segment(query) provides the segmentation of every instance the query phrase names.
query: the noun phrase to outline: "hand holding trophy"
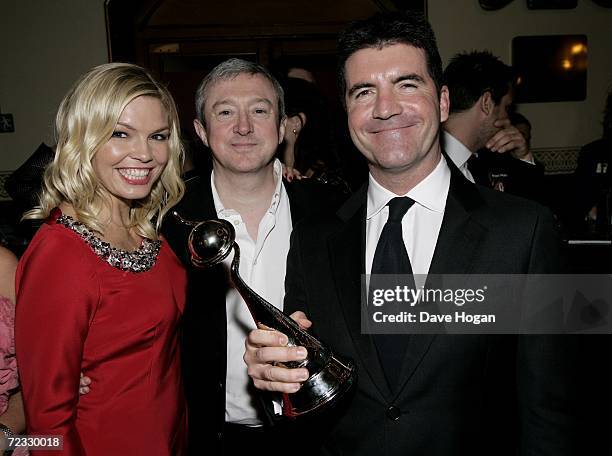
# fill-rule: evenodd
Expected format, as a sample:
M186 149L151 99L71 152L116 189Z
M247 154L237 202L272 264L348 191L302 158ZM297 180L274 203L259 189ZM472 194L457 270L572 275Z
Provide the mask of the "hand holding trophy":
M319 410L331 404L349 390L356 377L356 369L351 361L339 358L325 345L300 327L295 321L254 292L242 279L239 274L240 249L235 240L235 232L231 223L220 219L215 219L198 222L184 220L176 211L172 213L181 223L192 227L187 241L192 264L197 267L206 268L214 266L222 262L233 250L234 254L230 269L230 274L233 282L246 304L256 324L284 333L288 338L288 346L304 346L308 352L307 358L299 362L286 362L284 366L294 368L302 367L308 370L309 376L300 389L295 393L283 395L283 416L295 417Z

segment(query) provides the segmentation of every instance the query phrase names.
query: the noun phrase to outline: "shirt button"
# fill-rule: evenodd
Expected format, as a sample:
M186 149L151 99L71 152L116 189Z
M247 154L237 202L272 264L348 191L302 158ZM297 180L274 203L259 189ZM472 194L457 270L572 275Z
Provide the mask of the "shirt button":
M218 432L217 434L217 438L218 440L222 440L223 436L223 433L222 432Z
M219 382L218 384L218 388L221 389L225 388L224 387L224 386L223 382Z
M240 225L240 221L238 220L236 220L233 222L235 226L239 226Z
M395 406L391 406L387 409L386 413L387 417L391 420L395 421L399 420L401 413L400 409Z

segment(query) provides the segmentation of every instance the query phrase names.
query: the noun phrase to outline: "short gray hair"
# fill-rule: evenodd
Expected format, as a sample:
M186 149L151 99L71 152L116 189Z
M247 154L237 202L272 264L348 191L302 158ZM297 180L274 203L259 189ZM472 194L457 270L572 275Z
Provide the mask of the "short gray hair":
M257 63L235 58L231 58L221 63L211 70L205 78L201 81L196 92L195 105L198 120L205 126L204 111L204 107L207 95L207 91L210 86L220 81L224 81L233 79L241 74L255 75L259 74L266 78L272 85L277 96L278 102L279 123L285 116L285 109L284 92L282 87L276 78L263 66Z

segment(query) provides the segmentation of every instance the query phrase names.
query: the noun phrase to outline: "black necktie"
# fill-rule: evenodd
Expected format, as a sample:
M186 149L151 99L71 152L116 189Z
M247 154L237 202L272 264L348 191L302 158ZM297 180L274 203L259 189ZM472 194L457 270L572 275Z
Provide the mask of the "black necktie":
M410 207L414 204L414 200L407 197L396 197L389 201L389 215L378 242L373 260L371 274L412 274L412 267L403 241L402 230L402 219Z
M372 265L371 274L413 274L412 267L403 241L402 230L402 219L410 207L414 204L414 200L407 197L395 197L388 203L389 209L388 219L381 233L376 249ZM387 379L392 390L397 386L401 365L409 339L409 335L374 334L374 341ZM376 289L375 279L371 277L370 290ZM414 281L412 277L407 285L414 288Z

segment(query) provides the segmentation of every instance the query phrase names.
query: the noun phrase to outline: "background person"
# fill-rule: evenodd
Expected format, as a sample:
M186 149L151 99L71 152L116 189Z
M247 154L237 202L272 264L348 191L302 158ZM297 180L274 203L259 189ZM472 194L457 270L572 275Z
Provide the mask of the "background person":
M287 121L283 142L280 147L281 158L287 169L288 174L287 179L291 180L293 170L297 170L299 175L315 179L321 182L336 186L339 191L349 194L350 188L341 175L338 157L336 140L333 130L328 108L322 96L315 85L302 79L294 78L286 78L283 83Z
M579 153L577 167L574 172L573 179L573 190L570 196L572 210L569 219L571 229L575 234L608 238L612 237L610 220L612 215L612 170L610 166L612 162L612 89L607 93L602 122L603 130L601 138L583 146Z
M15 300L14 282L17 259L8 249L0 246L0 455L4 454L4 449L8 443L7 439L9 436L22 434L25 429L25 419L21 394L19 387L18 375L15 354L13 328L14 324ZM15 456L28 454L26 450L19 449L12 452Z
M15 290L15 273L17 265L17 259L11 251L4 247L0 246L0 456L6 453L4 449L8 443L8 437L22 435L26 427L22 395L20 389L14 342ZM79 388L80 394L88 394L91 380L81 374ZM15 456L23 456L29 454L26 448L16 448L11 454Z
M444 132L442 136L444 149L455 164L470 181L498 190L539 201L543 200L542 192L543 168L537 166L524 136L511 122L509 115L513 110L513 95L514 73L512 68L486 50L455 54L443 72L444 82L449 87L450 107L449 117L443 124Z

